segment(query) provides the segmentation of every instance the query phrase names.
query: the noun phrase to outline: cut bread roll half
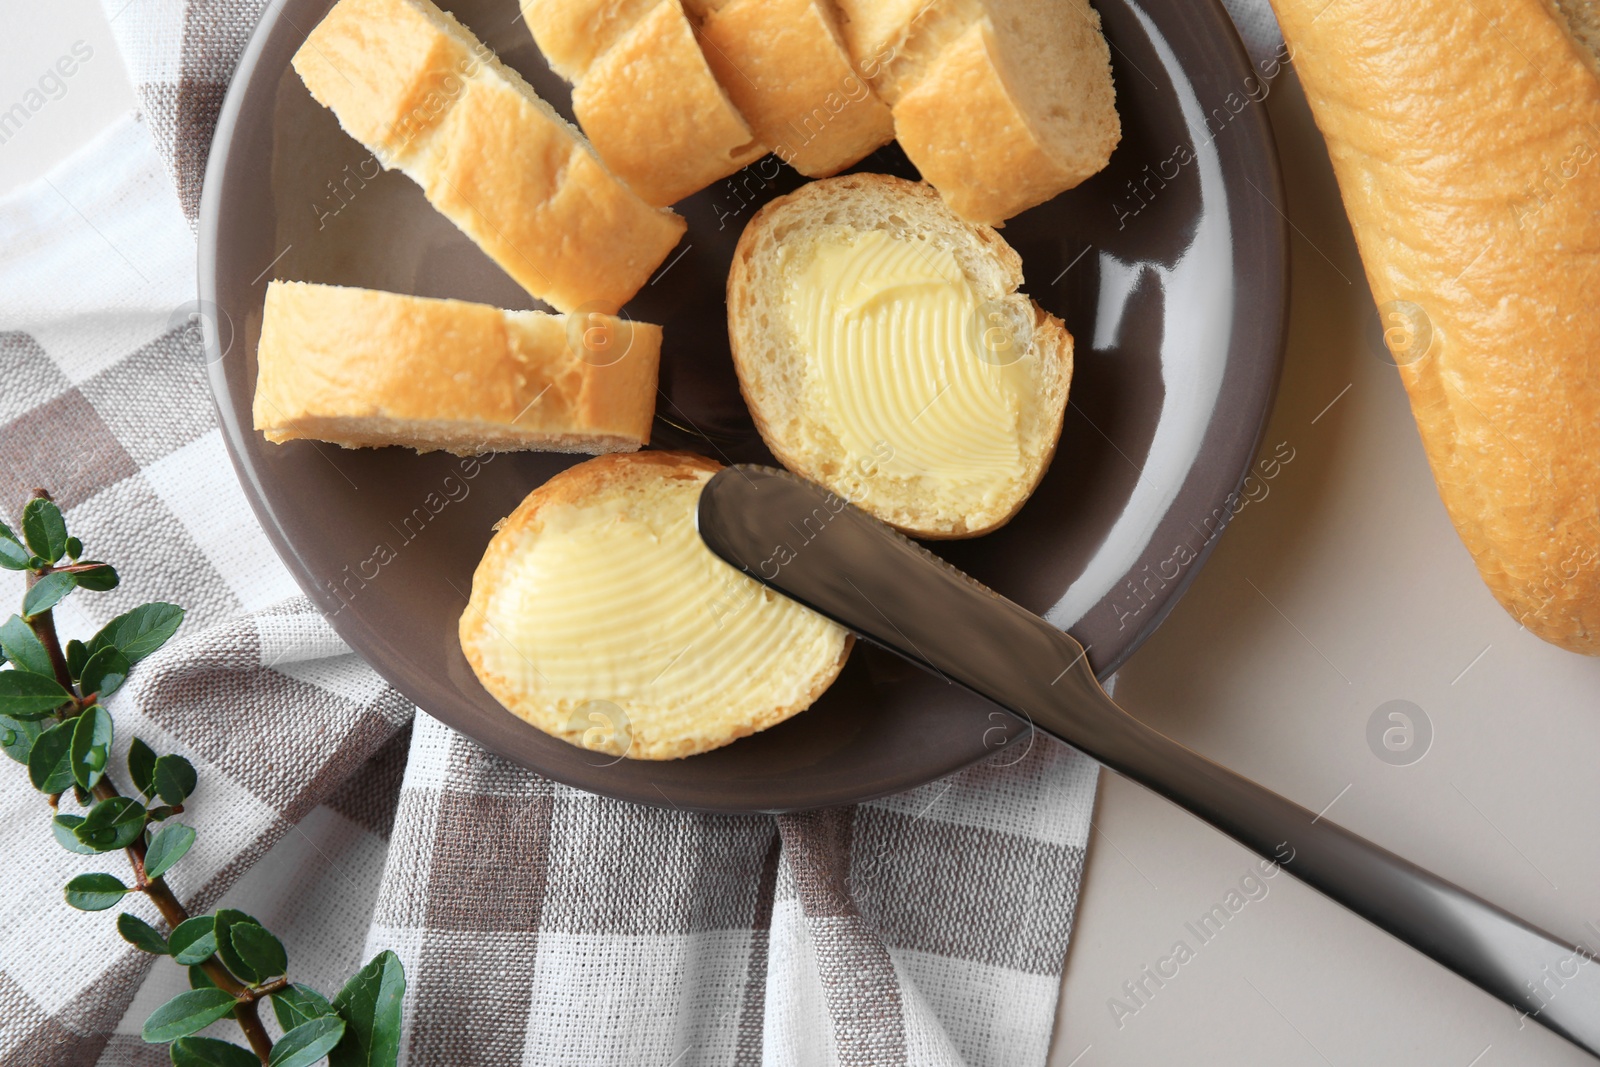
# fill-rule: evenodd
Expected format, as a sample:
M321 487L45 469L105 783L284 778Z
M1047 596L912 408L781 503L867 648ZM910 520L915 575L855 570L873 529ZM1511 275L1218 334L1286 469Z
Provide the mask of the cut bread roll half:
M846 36L858 65L871 61L876 91L892 105L897 139L920 173L964 219L996 224L1071 188L1104 168L1121 137L1109 56L1098 13L1084 0L892 0L840 0Z
M894 138L892 114L869 85L870 72L857 72L839 33L829 0L689 0L691 9L699 19L707 59L719 80L761 141L790 166L811 178L837 174Z
M1021 259L992 228L960 220L928 186L881 175L857 174L816 181L768 204L753 218L738 243L728 285L730 342L743 393L765 442L782 463L908 533L929 538L970 537L993 530L1010 519L1034 490L1052 458L1060 431L1072 366L1072 339L1060 321L1016 291L1022 281Z
M573 112L606 164L646 201L658 205L670 205L751 163L767 151L713 73L681 0L657 0L652 4L620 3L616 0L555 0L530 6L527 21L533 36L556 70L574 82Z
M483 686L510 712L548 734L593 750L638 759L663 760L703 753L779 723L810 706L839 674L853 641L844 629L763 586L713 555L697 535L695 513L700 489L720 465L689 453L645 452L595 459L571 468L537 489L499 526L474 576L470 600L459 625L462 650Z
M614 312L641 288L686 230L683 218L645 202L607 169L579 131L555 112L516 72L505 66L454 17L427 0L339 0L294 56L293 65L315 99L332 110L345 130L371 150L385 168L398 168L421 185L429 200L530 294L562 311L591 310Z
M254 426L272 443L307 438L353 447L399 446L468 454L491 451L538 450L595 454L633 451L648 442L654 412L661 328L597 313L563 316L337 286L272 281L266 295L258 354L258 377L253 409Z

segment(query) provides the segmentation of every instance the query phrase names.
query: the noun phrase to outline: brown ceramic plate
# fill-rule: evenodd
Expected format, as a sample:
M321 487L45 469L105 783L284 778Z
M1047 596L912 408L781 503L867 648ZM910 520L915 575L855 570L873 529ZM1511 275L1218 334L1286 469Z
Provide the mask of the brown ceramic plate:
M247 49L223 108L209 165L200 220L200 290L221 323L209 371L225 435L247 495L294 577L352 647L421 708L507 757L565 783L636 802L723 811L796 809L848 803L916 786L973 762L1011 738L983 701L861 645L834 687L804 715L713 753L668 763L614 761L547 737L504 711L478 684L457 646L457 622L493 524L574 457L530 453L490 456L477 463L395 449L350 451L309 442L270 446L249 425L264 286L272 278L338 283L523 308L537 306L397 173L378 173L371 159L306 92L288 63L332 0L287 0L271 6ZM995 535L934 548L999 591L1071 630L1103 676L1116 669L1166 615L1204 560L1250 465L1273 398L1284 335L1288 260L1280 178L1258 77L1217 0L1097 0L1112 47L1124 137L1108 170L1075 190L1010 221L1003 234L1024 256L1028 293L1064 320L1077 339L1077 367L1062 439L1051 472L1018 517ZM725 462L770 462L737 391L726 339L723 290L733 246L755 207L801 181L769 159L681 204L688 236L627 311L666 328L655 446L695 449ZM458 0L447 5L560 109L569 92L545 67L512 0ZM901 153L890 145L857 168L916 177Z

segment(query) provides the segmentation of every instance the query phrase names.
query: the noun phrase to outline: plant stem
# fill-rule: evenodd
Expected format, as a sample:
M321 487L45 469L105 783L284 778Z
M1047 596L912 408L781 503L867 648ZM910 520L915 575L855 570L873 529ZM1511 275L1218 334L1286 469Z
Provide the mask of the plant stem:
M257 1000L288 985L287 979L255 989L242 985L213 954L199 965L216 986L237 998L234 1014L252 1049L263 1065L267 1063L273 1044L259 1016ZM125 850L135 876L136 889L146 894L172 930L191 917L162 877L146 878L147 847L142 834ZM47 651L58 683L71 694L74 686L54 623L52 611L47 610L27 619L28 623ZM90 793L99 801L122 796L108 774L103 774ZM29 570L26 581L30 589L41 575ZM37 488L32 495L49 500L49 493Z

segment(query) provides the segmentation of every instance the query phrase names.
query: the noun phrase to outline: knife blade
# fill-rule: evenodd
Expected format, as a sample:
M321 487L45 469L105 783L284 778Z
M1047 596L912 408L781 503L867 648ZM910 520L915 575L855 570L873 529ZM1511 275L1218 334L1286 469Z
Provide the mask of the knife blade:
M833 493L779 470L742 464L719 471L703 488L696 513L699 533L712 552L744 572L882 647L967 688L1184 808L1321 892L1593 1055L1600 1056L1600 966L1590 948L1572 945L1189 749L1129 715L1109 698L1095 677L1083 647L1071 636L989 589Z

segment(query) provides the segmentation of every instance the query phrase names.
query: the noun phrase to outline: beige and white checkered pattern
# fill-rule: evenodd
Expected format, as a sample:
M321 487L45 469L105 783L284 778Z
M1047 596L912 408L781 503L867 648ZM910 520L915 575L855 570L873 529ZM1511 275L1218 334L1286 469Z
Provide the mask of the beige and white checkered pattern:
M296 978L331 992L363 957L392 947L409 973L403 1063L449 1067L509 1064L1043 1064L1089 829L1097 770L1085 759L1047 740L910 793L858 807L774 818L715 816L638 808L563 787L498 759L406 704L335 637L279 565L234 480L193 348L172 322L195 291L192 225L216 112L264 0L105 0L143 107L54 174L0 203L0 510L14 517L31 485L48 485L93 554L119 564L123 587L70 599L58 620L66 636L86 636L113 615L149 598L178 602L190 612L177 640L144 663L113 702L122 756L132 735L191 757L202 782L185 817L199 829L198 844L169 880L193 910L227 902L259 916L287 942ZM119 858L70 855L51 841L47 810L18 766L0 767L0 855L7 857L7 891L0 895L0 1062L17 1067L166 1064L165 1051L137 1039L140 1020L185 985L182 970L131 950L108 916L67 909L59 887L82 870L119 868ZM21 598L20 576L0 573L0 604Z

